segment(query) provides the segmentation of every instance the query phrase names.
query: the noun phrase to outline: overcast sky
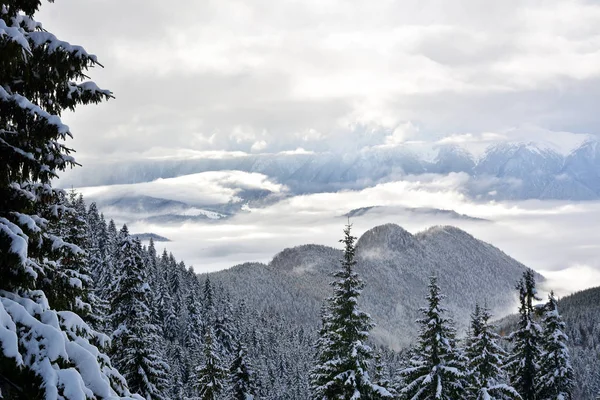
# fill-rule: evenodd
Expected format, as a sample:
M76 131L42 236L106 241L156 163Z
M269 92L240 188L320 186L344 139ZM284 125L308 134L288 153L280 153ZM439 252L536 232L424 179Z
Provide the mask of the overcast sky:
M460 1L252 0L173 0L168 2L151 0L58 0L53 4L45 4L37 17L47 29L97 55L106 68L90 72L97 84L112 90L117 98L101 106L90 106L64 118L74 130L79 157L175 154L182 149L272 152L302 148L311 150L360 148L364 146L415 140L436 141L448 136L476 142L510 130L525 139L532 130L552 138L555 131L596 134L600 123L597 101L600 95L600 3L593 1L551 0Z

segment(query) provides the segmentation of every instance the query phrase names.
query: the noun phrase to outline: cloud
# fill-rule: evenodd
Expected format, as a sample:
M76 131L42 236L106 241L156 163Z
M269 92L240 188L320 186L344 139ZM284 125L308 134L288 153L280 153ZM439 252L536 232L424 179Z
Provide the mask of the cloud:
M239 263L251 261L267 262L277 253L285 248L310 243L338 246L339 235L346 219L343 215L353 209L374 206L388 206L352 219L357 236L377 225L391 222L396 223L415 233L434 225L454 225L499 248L512 257L541 272L549 278L543 289L554 289L560 296L598 284L600 234L594 222L600 219L600 202L573 203L558 201L481 202L470 199L463 194L464 187L469 184L469 177L464 174L452 174L448 176L430 175L413 176L404 181L384 183L368 189L292 196L260 208L251 206L231 218L217 222L151 223L139 220L131 223L130 230L137 232L154 232L174 240L165 246L178 257L193 265L198 272L227 268ZM240 185L240 180L248 187L261 187L281 191L286 189L265 181L263 177L242 175L229 179L219 175L199 177L194 174L172 187L159 181L149 185L131 185L124 189L127 193L144 194L179 200L198 206L213 201L227 201L236 195L230 188ZM456 219L446 214L414 213L406 208L432 208L448 210L489 221L483 222L467 219ZM111 215L112 210L108 210L107 217L117 217L118 224L122 215ZM83 193L93 198L93 191ZM116 190L111 186L105 190Z
M340 144L374 145L405 140L437 140L446 136L495 132L530 124L552 131L598 133L600 118L592 101L600 95L598 26L600 22L600 5L582 1L511 1L495 4L466 0L451 4L438 0L425 4L415 0L395 2L340 1L239 1L199 2L179 0L167 7L156 1L147 1L142 10L135 0L94 0L83 3L71 0L45 5L39 17L45 27L70 41L83 44L97 54L106 67L90 74L99 84L113 90L117 98L105 105L88 107L65 117L77 136L73 144L83 158L100 152L126 158L132 152L144 153L155 147L174 152L183 147L198 151L221 150L249 152L264 141L274 153L302 147L310 151L335 151ZM404 123L419 129L406 133Z
M392 133L385 138L385 143L389 145L394 145L403 143L412 138L417 137L419 131L418 127L415 127L411 122L407 122L399 125L394 129Z
M178 201L195 206L202 206L227 203L240 200L237 194L244 190L265 190L274 193L282 193L287 190L285 186L271 181L264 175L256 173L249 173L238 171L212 171L180 176L175 178L161 179L143 183L88 187L76 189L91 200L141 196Z
M253 152L259 152L267 147L267 142L263 140L259 141L257 141L252 145L251 150Z
M560 296L563 296L581 290L588 287L593 287L600 286L600 271L596 268L586 265L575 264L567 268L556 271L540 271L548 280L541 285L541 288L548 292L552 290ZM597 246L596 251L600 249L600 246Z

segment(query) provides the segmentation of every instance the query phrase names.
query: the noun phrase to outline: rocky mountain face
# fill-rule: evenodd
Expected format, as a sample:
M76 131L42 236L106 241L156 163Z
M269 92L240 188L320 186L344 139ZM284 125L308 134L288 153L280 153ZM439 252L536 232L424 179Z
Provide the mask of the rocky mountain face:
M439 278L439 282L447 296L446 304L460 326L465 326L469 315L476 302L486 302L498 316L515 310L516 298L514 286L526 267L493 246L477 239L462 230L448 226L431 228L415 235L394 224L386 224L366 231L358 241L356 249L357 269L366 284L361 300L362 308L371 314L377 324L373 336L377 342L397 349L409 345L416 336L416 319L425 297L428 277L435 273ZM340 250L320 245L305 245L281 251L268 265L257 263L239 265L228 270L210 273L211 279L220 283L230 291L237 301L244 300L248 306L282 315L291 323L308 330L317 329L319 322L320 308L324 299L332 293L328 284L333 279L331 274L339 268Z
M559 174L556 175L551 183L542 194L542 198L554 199L557 198L565 198L585 200L592 199L597 199L600 195L600 147L598 141L588 141L575 150L565 158L563 165Z

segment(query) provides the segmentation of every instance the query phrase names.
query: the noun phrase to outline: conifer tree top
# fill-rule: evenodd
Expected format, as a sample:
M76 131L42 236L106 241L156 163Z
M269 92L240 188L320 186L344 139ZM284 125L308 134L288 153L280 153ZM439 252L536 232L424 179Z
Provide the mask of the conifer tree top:
M344 230L344 238L339 241L344 244L344 257L340 260L341 268L334 275L337 279L332 283L333 289L333 296L328 299L323 311L323 324L317 344L318 354L318 362L311 375L311 386L316 397L324 399L356 399L391 398L392 396L387 389L377 385L371 381L368 372L369 363L372 358L372 350L367 344L369 332L374 326L369 315L361 311L358 306L358 300L364 285L353 268L356 264L354 243L356 239L351 233L351 226L349 223Z

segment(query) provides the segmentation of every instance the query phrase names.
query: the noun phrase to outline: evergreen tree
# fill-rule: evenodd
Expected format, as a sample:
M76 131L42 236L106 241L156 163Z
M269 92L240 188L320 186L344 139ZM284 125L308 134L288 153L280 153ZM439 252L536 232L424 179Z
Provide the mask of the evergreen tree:
M465 355L468 360L469 382L469 397L476 400L497 400L520 399L519 395L515 389L505 383L507 377L503 365L507 354L499 344L500 336L495 332L495 328L489 322L491 316L488 309L476 305L475 310L471 317L470 335L467 340Z
M393 396L397 394L395 390L393 389L393 385L389 378L388 368L386 364L383 359L381 352L378 352L375 357L375 367L374 384L380 387L387 388L388 392ZM374 396L375 399L379 398L378 396Z
M76 312L88 323L95 319L91 304L97 305L92 296L91 290L93 284L88 267L88 258L85 250L88 246L87 237L87 222L85 218L85 206L82 196L78 198L75 190L68 193L60 192L58 198L58 211L60 218L48 228L51 236L76 246L70 251L64 252L59 260L60 268L50 272L51 276L59 279L53 279L48 291L48 300L62 309Z
M127 227L123 226L119 235L119 250L116 268L120 273L111 305L111 319L114 324L112 358L125 377L131 389L140 394L147 400L160 400L167 399L169 366L164 362L160 353L160 338L158 328L151 323L151 311L149 305L150 288L147 282L146 272L142 261L141 244L129 235Z
M215 400L224 389L224 385L228 372L223 366L216 347L214 335L212 329L209 327L205 336L204 353L204 364L196 368L195 388L200 399L205 400Z
M534 274L532 270L528 269L523 275L517 286L520 304L518 329L509 336L509 340L513 343L514 347L510 356L507 362L507 369L509 372L510 381L513 386L519 393L524 400L535 400L537 390L536 386L539 369L539 361L541 353L541 340L542 330L535 319L536 310L534 305L534 301L542 300L537 297Z
M240 342L238 342L235 349L235 356L229 370L230 380L230 398L236 400L254 400L256 393L256 389L254 379L254 372L249 363L245 346Z
M208 275L204 283L203 290L203 309L206 323L209 325L213 324L216 317L214 293L211 281Z
M327 300L327 306L324 313L322 326L317 344L317 364L311 375L311 387L314 397L318 399L369 399L376 395L391 399L391 394L384 388L378 386L371 382L368 372L369 361L372 357L372 350L366 343L370 331L374 326L369 316L358 308L358 300L364 285L354 270L356 264L354 243L356 238L351 235L351 225L347 225L344 231L345 236L341 241L345 246L343 259L341 260L342 268L334 275L337 279L331 284L334 288L334 295Z
M101 264L98 265L99 269L97 273L97 284L99 288L98 292L101 298L105 301L110 302L112 298L113 294L116 290L116 285L118 281L115 277L121 272L116 270L117 259L119 251L119 234L117 230L115 222L111 219L107 225L106 231L101 233L105 236L102 239L103 248L101 251L102 259Z
M178 274L177 265L172 254L167 254L166 250L162 254L160 265L166 273L165 276L165 290L163 294L164 306L163 310L164 314L164 319L163 330L167 339L172 342L176 341L179 335L180 329L178 318L179 312L181 305L179 301L181 298L178 288L179 279L173 277ZM174 281L177 285L173 286Z
M233 313L229 295L226 294L221 301L221 306L217 316L214 319L213 325L215 337L222 354L223 354L229 357L234 353L236 340L237 341L231 317ZM219 292L223 293L224 289L221 287Z
M102 296L101 286L99 285L99 281L101 272L105 267L104 263L105 257L103 253L103 247L106 234L106 224L103 218L100 217L95 203L92 203L85 214L87 225L87 244L88 264L87 268L90 273L93 282L92 295L92 309L94 310L95 318L91 323L95 329L105 333L109 332L107 316L110 308L109 302Z
M78 300L81 310L79 313L88 324L93 328L98 330L102 330L104 326L105 310L105 305L95 291L96 285L92 277L93 275L90 266L90 261L88 249L91 247L89 230L91 229L87 221L87 209L82 195L70 190L68 198L68 204L72 211L61 221L68 226L68 232L66 237L69 242L74 244L85 251L65 260L64 264L70 264L73 276L81 281L81 295Z
M186 316L187 316L184 329L184 343L190 352L195 357L199 356L198 350L200 350L202 345L202 338L201 334L203 326L202 317L200 311L200 306L196 296L192 291L186 298L186 307L187 311Z
M543 327L543 335L542 337L543 349L539 363L540 365L537 388L538 392L538 399L543 400L571 400L574 383L573 380L573 369L570 362L569 352L567 346L568 338L565 333L565 325L558 311L557 301L552 291L544 308Z
M417 321L421 326L418 344L410 361L410 366L400 372L406 385L399 390L402 399L427 400L431 399L448 400L462 399L466 397L466 376L464 363L461 355L457 349L453 324L451 319L444 317L445 309L441 306L441 302L444 297L440 292L436 276L431 276L429 286L428 307L422 308L423 318Z
M153 238L151 236L149 240L148 246L144 253L145 255L145 263L147 271L148 279L152 282L157 282L159 273L158 268L158 262L157 254Z
M110 92L87 80L87 70L98 64L97 59L82 48L60 40L33 18L41 4L41 0L5 1L0 2L0 163L0 319L1 323L0 370L0 389L5 397L26 399L49 398L79 399L92 397L105 398L129 395L123 379L111 366L107 357L99 350L106 341L106 337L91 329L78 314L85 315L86 281L90 278L79 273L69 261L82 258L83 250L62 236L61 218L71 212L61 192L52 188L51 182L60 172L77 165L65 143L72 135L68 127L59 119L64 109L75 110L78 105L98 103L111 97Z

